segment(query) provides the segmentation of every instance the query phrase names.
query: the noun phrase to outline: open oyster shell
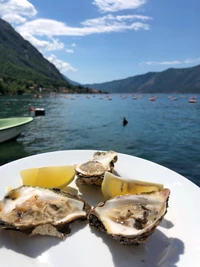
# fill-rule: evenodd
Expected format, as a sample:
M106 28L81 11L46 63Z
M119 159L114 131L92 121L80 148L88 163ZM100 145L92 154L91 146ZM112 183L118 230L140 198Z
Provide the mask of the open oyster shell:
M118 160L118 155L116 152L112 151L108 151L106 152L95 152L93 156L93 158L86 162L81 164L75 164L74 167L77 177L76 181L77 185L80 185L91 184L100 186L103 180L104 175L106 171L114 172L113 171L114 167L114 163Z
M49 235L58 237L63 239L67 235L69 235L71 231L70 227L73 222L77 220L86 220L90 207L86 202L79 197L58 189L49 189L38 187L22 186L12 190L0 201L0 228L8 230L14 230L22 232L28 235Z
M167 211L169 194L170 194L170 189L164 189L156 192L154 192L136 195L124 195L115 197L107 201L100 203L90 211L89 216L89 224L94 227L101 231L105 232L120 243L126 245L139 244L145 242L159 224L163 218Z

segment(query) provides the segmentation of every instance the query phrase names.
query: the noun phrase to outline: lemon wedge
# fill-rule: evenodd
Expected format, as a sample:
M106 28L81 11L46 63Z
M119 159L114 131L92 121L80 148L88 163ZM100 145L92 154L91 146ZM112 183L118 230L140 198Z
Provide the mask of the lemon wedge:
M23 185L38 186L49 188L61 188L66 186L71 183L75 176L74 166L49 166L45 167L37 168L32 168L19 171L23 182Z
M120 195L131 194L137 194L149 192L156 191L163 189L163 184L160 184L148 182L137 180L130 179L117 176L109 172L105 172L104 179L101 186L102 193L105 199L109 199L116 196Z

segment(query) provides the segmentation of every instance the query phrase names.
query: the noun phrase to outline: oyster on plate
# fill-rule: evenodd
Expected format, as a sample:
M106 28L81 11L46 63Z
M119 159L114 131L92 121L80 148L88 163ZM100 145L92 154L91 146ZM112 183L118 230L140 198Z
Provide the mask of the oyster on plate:
M89 222L90 226L94 227L101 231L106 232L110 236L121 244L128 245L144 243L153 232L159 224L163 218L167 211L168 204L168 200L170 193L170 189L164 189L156 192L146 193L135 195L123 195L112 198L104 202L100 203L90 211L89 216Z
M28 235L49 235L58 237L63 239L65 236L70 234L71 230L71 223L77 220L86 220L90 207L86 202L79 197L61 190L59 189L48 189L40 187L22 186L12 190L8 193L5 196L0 202L0 229L13 230L22 232Z
M118 155L116 152L112 151L109 151L105 152L96 152L93 154L93 158L84 163L80 164L75 164L74 167L77 177L76 183L79 185L91 184L100 186L102 182L106 171L113 172L114 167L114 163L118 160Z

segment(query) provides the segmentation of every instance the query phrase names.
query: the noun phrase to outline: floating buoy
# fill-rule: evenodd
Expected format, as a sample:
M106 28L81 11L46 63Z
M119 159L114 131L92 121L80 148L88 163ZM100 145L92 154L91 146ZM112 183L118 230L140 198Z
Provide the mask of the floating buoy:
M29 107L29 111L34 111L35 109L33 107Z
M123 120L123 126L127 125L128 123L127 119L124 117Z

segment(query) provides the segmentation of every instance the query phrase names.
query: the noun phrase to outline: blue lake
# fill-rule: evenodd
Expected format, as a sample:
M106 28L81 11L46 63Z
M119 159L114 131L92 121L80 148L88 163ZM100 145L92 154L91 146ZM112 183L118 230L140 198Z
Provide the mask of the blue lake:
M0 144L0 165L27 156L47 152L60 150L83 149L106 150L111 150L136 156L155 162L171 169L179 173L200 186L200 95L197 95L198 102L195 104L188 103L189 95L184 95L183 99L178 94L176 102L169 98L167 94L157 95L156 101L149 101L149 95L144 95L136 100L132 100L132 95L123 95L124 98L117 94L111 95L112 101L108 100L106 95L66 95L61 95L45 96L42 98L34 98L31 96L0 96L0 117L23 116L30 116L29 106L45 108L46 115L41 117L35 117L34 121L28 125L27 130L16 141ZM122 124L123 117L127 117L128 123L124 128ZM10 105L5 104L10 101Z

